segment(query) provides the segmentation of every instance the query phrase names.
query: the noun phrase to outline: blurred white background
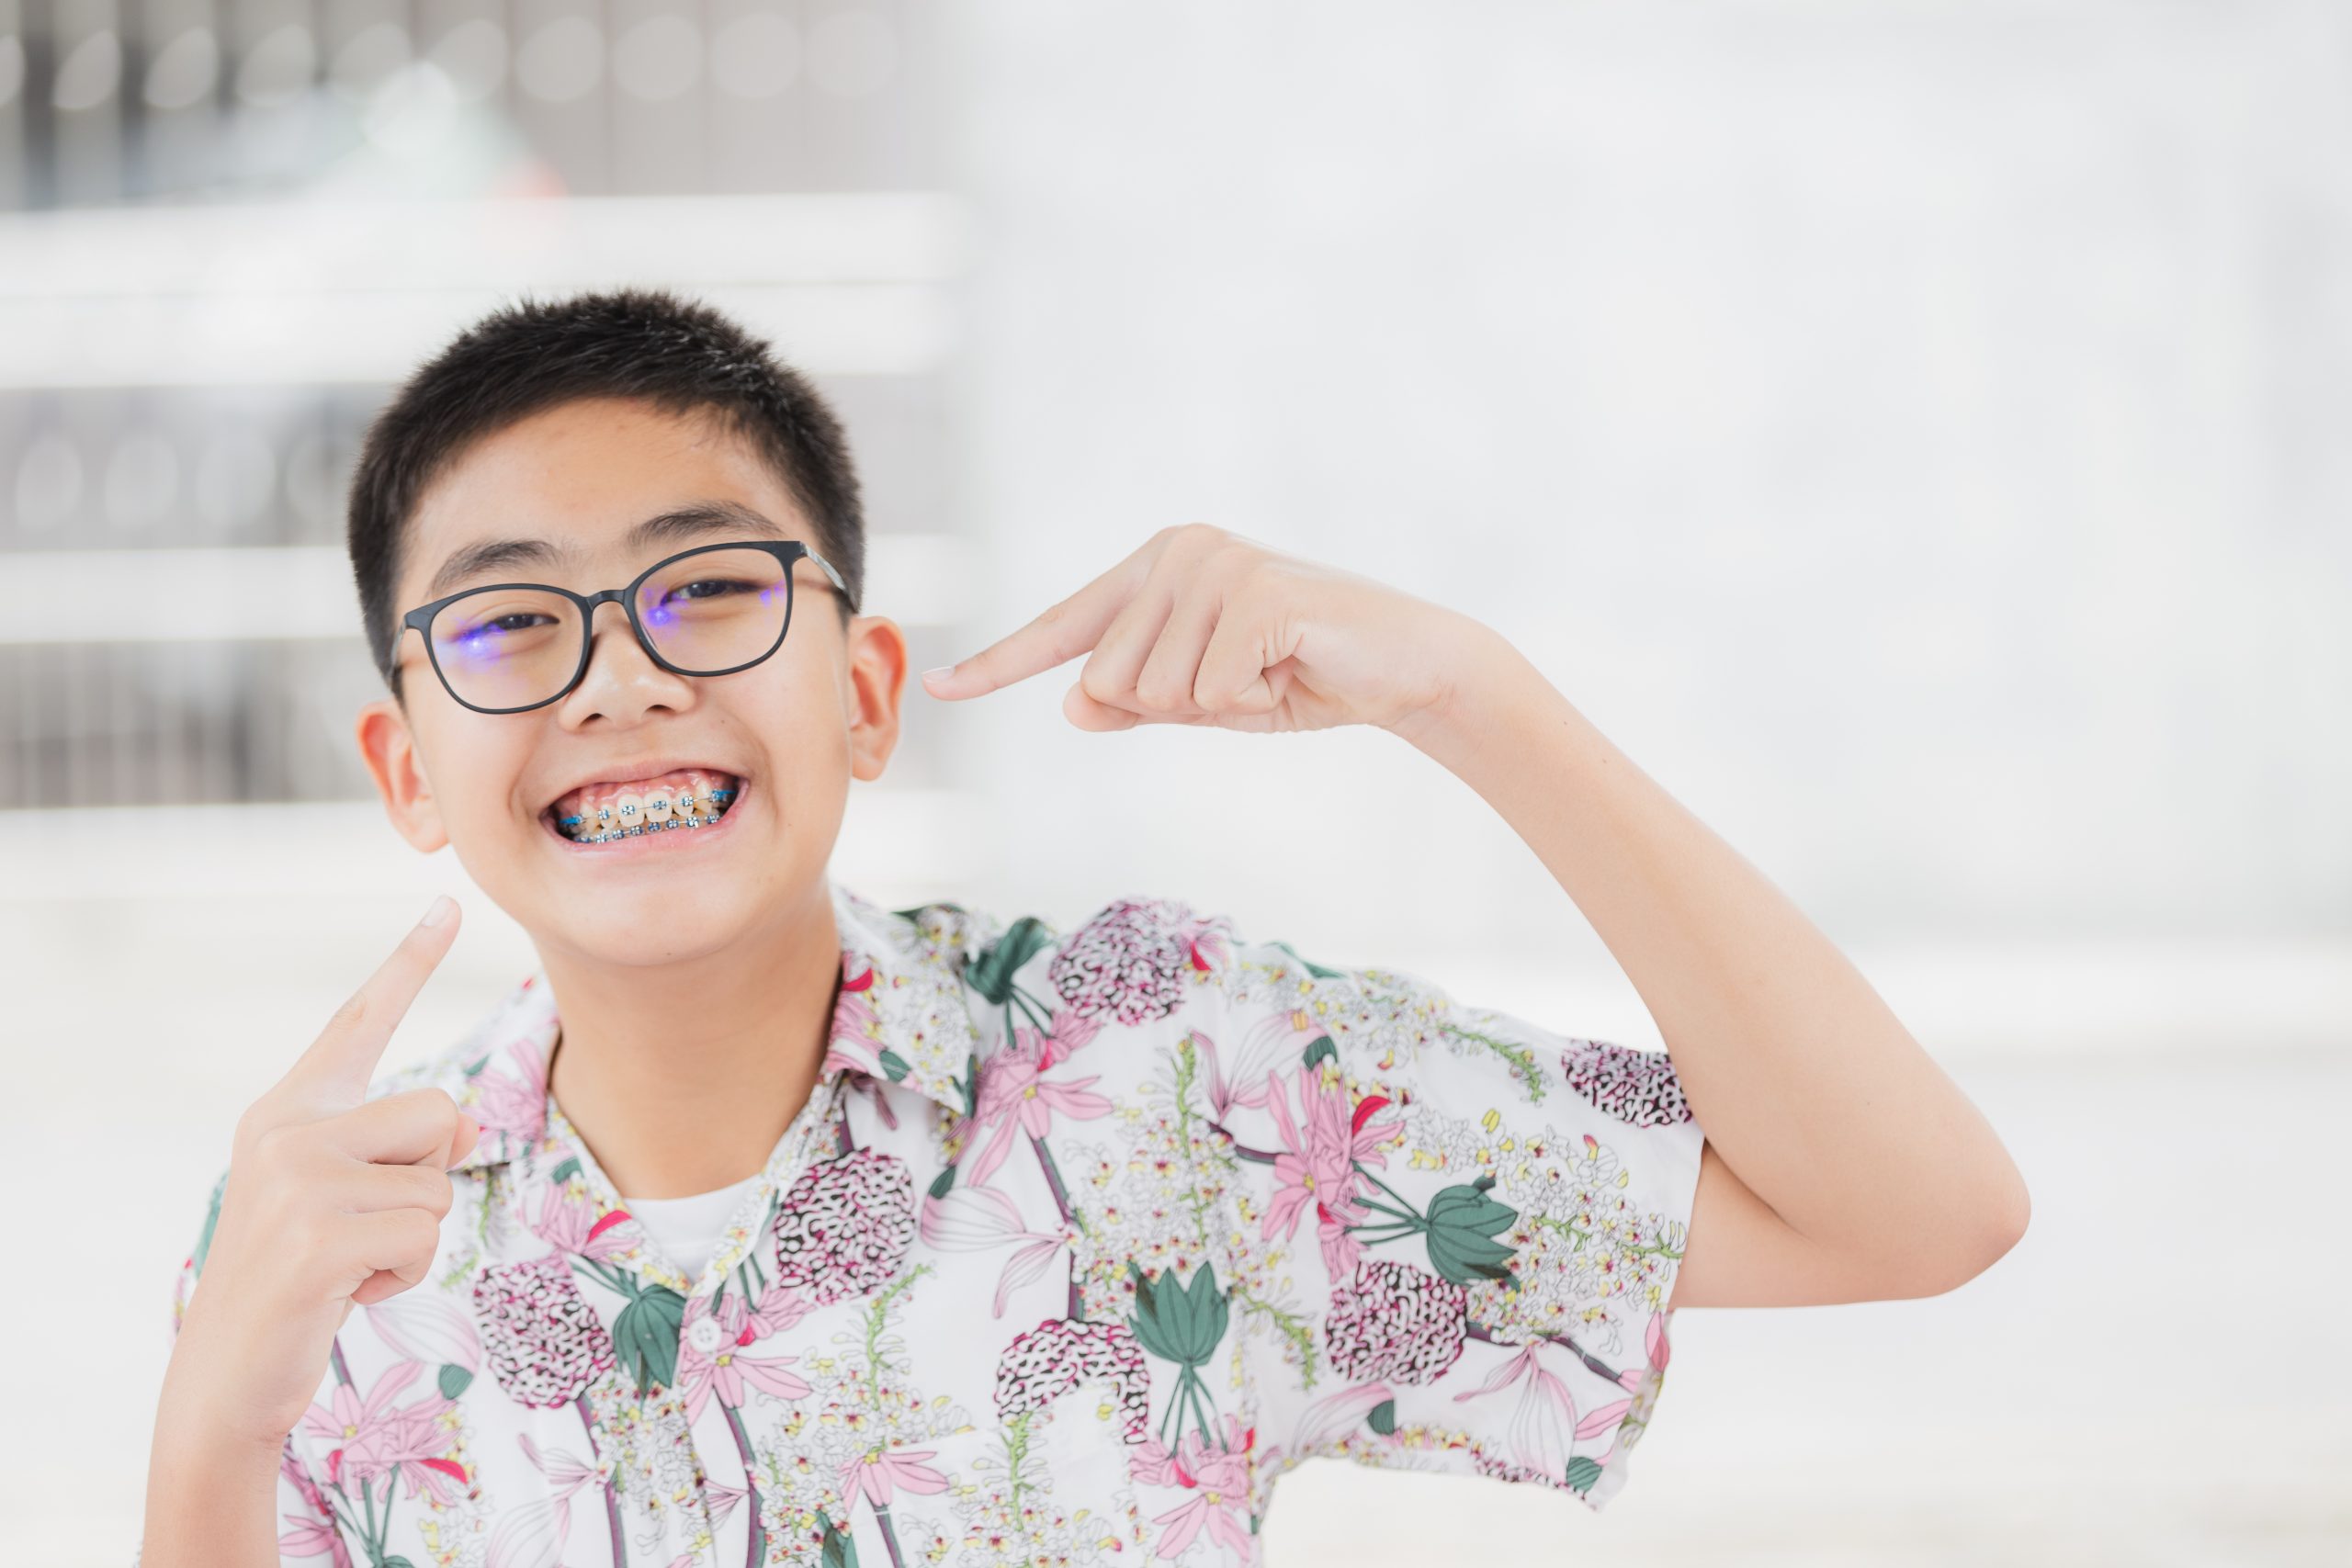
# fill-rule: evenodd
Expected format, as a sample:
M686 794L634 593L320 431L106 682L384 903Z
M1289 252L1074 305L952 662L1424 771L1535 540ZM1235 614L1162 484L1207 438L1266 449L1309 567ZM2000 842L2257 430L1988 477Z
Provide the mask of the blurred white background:
M532 964L526 942L444 856L413 858L367 798L347 725L370 689L340 552L342 485L366 418L403 372L506 292L671 282L741 312L837 396L865 462L874 544L867 606L907 626L918 669L972 652L1173 523L1198 518L1407 587L1498 626L1639 763L1780 884L1844 947L2005 1134L2034 1190L2032 1231L1993 1272L1946 1298L1829 1309L1681 1314L1668 1392L1610 1511L1497 1483L1311 1467L1288 1478L1268 1528L1272 1562L2331 1564L2352 1559L2352 1362L2341 1137L2352 1089L2352 11L2307 3L1091 6L814 0L0 0L0 947L10 1087L0 1122L19 1270L6 1310L18 1419L0 1438L0 1559L85 1568L130 1560L171 1294L233 1122L437 888L467 898L463 941L390 1047L388 1067L436 1050ZM967 705L908 694L909 734L888 780L859 787L834 873L892 906L941 896L1066 924L1123 892L1178 895L1333 960L1398 966L1563 1031L1657 1044L1641 1002L1564 893L1474 794L1386 735L1081 734L1059 716L1076 664ZM131 581L153 611L143 626L92 626L64 607L92 572Z

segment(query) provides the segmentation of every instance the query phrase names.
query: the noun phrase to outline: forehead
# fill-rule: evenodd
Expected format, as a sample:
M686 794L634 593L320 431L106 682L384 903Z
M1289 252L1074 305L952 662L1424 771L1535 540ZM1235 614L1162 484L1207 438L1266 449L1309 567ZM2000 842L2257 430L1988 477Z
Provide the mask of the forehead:
M427 488L413 511L401 554L399 604L420 603L446 562L501 541L543 541L581 572L618 582L635 570L627 536L639 523L684 505L735 502L774 522L777 536L813 542L805 517L781 479L752 446L707 412L673 414L629 399L577 400L531 415L469 445Z

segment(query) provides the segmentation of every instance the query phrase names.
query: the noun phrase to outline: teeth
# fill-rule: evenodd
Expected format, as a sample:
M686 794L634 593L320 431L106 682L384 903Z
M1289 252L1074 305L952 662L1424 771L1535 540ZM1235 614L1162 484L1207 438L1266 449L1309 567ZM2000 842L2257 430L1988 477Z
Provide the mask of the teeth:
M699 792L681 791L673 795L657 791L644 798L627 795L596 809L593 822L583 816L564 817L556 823L561 834L579 843L598 843L679 829L695 829L718 822L736 793L731 789L706 787Z

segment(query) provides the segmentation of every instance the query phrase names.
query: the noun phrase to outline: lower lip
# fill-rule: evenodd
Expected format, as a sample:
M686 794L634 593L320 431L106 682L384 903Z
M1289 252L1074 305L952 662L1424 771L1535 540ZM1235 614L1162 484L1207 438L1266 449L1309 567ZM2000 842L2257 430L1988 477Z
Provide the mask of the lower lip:
M707 827L666 829L595 843L584 843L565 837L544 813L539 818L543 828L564 850L577 856L601 858L632 858L672 853L723 837L744 806L751 790L748 780L738 777L735 795L727 810Z

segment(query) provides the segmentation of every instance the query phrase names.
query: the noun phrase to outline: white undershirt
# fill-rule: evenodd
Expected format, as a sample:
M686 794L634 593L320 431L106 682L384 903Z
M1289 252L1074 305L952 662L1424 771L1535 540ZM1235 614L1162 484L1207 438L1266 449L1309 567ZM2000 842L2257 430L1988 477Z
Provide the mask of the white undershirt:
M690 1280L696 1279L710 1260L740 1200L759 1179L757 1172L738 1183L708 1192L670 1199L623 1199L625 1208L645 1227L661 1255L682 1270Z

